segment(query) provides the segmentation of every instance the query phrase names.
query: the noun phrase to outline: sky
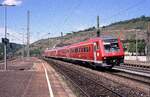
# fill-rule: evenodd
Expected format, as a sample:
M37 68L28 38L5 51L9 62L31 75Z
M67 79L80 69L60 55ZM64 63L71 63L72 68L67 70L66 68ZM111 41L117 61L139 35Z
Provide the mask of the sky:
M7 7L7 14L8 14L7 18L8 32L7 36L10 40L11 42L22 43L23 41L23 33L25 34L24 36L26 39L27 13L28 9L30 12L30 42L32 43L40 39L41 39L60 36L61 31L65 34L74 31L82 30L93 26L96 26L96 18L98 14L100 18L100 24L101 26L110 24L115 22L134 18L139 17L143 15L148 16L150 16L150 0L0 0L0 4L15 5L17 6L11 6ZM4 37L4 25L5 21L4 16L4 7L0 5L0 38Z

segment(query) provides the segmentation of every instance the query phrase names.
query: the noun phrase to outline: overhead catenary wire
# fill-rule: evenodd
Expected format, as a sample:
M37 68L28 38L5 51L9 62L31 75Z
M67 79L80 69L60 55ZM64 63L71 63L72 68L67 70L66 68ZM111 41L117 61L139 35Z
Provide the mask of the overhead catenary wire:
M82 2L81 0L80 3L79 3L73 7L71 9L70 13L67 14L69 15L66 15L62 24L60 24L60 26L56 26L59 32L60 28L59 28L61 25L62 30L64 30L64 26L68 21L71 16L72 18L73 13L74 15L75 10L81 6Z
M111 16L104 18L102 19L105 20L110 20L115 17L120 15L123 14L123 13L135 8L144 3L147 1L148 0L140 0L139 2L135 3L135 4L128 7L124 9L123 9L116 13ZM145 1L145 2L144 2L144 1Z
M135 8L142 4L146 2L148 0L140 0L139 2L135 3L135 4L128 7L124 9L123 9L109 17L107 17L101 20L111 20L111 19L124 13L125 12ZM71 14L67 14L69 15L65 17L64 22L64 24L63 22L61 27L64 29L64 27L63 27L67 22L69 19L73 14L74 10L73 10L69 13ZM81 4L80 2L78 5L73 8L73 9L77 9ZM57 26L57 28L58 28L58 27Z

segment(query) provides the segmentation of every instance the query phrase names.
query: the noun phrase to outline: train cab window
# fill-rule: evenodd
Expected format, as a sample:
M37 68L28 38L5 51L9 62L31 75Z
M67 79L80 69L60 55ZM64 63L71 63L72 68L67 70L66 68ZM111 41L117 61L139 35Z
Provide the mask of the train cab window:
M110 52L119 51L119 47L118 42L117 40L113 41L115 40L111 41L107 41L107 43L105 40L104 45L104 47L106 52Z

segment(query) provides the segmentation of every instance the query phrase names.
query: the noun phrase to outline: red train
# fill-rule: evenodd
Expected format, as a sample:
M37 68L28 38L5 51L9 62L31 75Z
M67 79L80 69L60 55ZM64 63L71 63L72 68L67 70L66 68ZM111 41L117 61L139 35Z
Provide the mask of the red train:
M43 56L49 58L47 57L54 58L67 59L77 61L87 62L93 65L94 66L106 67L111 68L115 65L119 65L123 63L124 61L124 51L122 45L122 44L119 38L117 38L109 36L101 36L101 37L90 39L86 41L77 43L67 46L51 49L50 50L48 49L44 51Z

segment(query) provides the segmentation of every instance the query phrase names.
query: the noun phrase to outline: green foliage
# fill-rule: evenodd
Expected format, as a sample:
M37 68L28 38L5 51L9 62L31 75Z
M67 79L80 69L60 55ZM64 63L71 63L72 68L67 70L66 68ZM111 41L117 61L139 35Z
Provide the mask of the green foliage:
M129 45L129 52L134 53L132 52L136 52L136 46L135 42L130 42Z
M141 56L141 53L144 53L145 55L145 50L146 42L145 44L144 40L142 40L138 42L138 51Z
M123 47L124 51L127 51L127 48L125 43L124 42Z
M139 54L141 55L143 52L145 55L145 48L146 44L144 40L138 40L138 42L137 49ZM136 40L132 40L134 41L130 41L129 44L129 49L128 47L129 52L134 53L136 52Z
M41 53L41 49L33 49L35 50L31 50L30 53L32 56L39 56Z

